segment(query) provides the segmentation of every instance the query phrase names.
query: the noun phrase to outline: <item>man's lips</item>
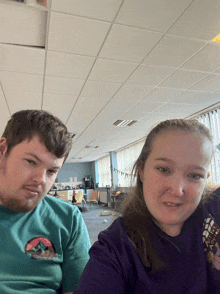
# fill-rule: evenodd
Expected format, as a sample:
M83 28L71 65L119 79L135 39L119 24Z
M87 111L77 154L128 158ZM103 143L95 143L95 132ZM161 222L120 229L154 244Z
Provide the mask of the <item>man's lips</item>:
M43 192L39 189L34 187L24 186L23 188L31 193L35 194L39 194Z

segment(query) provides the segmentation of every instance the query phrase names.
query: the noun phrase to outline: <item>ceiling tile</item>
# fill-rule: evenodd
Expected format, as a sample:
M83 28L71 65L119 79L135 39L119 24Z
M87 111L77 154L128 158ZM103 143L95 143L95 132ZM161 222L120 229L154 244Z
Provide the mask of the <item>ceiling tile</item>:
M125 81L138 65L137 63L132 63L128 62L120 61L106 59L102 59L98 58L93 68L89 77L89 80L93 80L106 81L113 82L124 83Z
M194 71L182 70L178 70L176 71L164 81L159 85L162 87L181 88L183 89L188 88L206 76L207 76L207 73L198 72Z
M180 1L182 0L165 0L161 1L147 0L149 1L143 0L125 0L116 20L116 23L119 23L152 30L161 32L165 32L173 23L192 1L193 0Z
M44 72L44 66L45 50L41 48L35 49L37 48L12 45L1 44L0 47L0 58L1 70L6 71L13 71L27 73L37 74L41 74L41 76Z
M159 103L149 102L146 100L142 100L136 104L131 110L132 111L136 112L138 111L142 113L148 112L146 113L152 112L157 110L158 112L158 110L163 104L164 103Z
M205 1L207 0L194 0L189 7L180 17L171 28L168 32L168 34L182 36L190 38L207 40L209 41L219 34L220 21L219 17L220 11L220 4L219 0Z
M133 100L138 101L141 99L150 92L153 88L154 87L147 87L139 85L125 84L124 84L113 98L115 100Z
M130 100L112 100L105 106L104 110L112 112L120 112L124 113L125 112L135 105L136 103L136 101Z
M170 101L172 103L178 103L197 104L203 104L205 108L205 105L211 105L216 103L220 101L220 93L211 93L207 92L191 91L188 90L184 92Z
M73 78L78 79L86 79L87 76L92 66L95 59L94 57L84 56L58 52L53 52L49 51L47 54L47 58L46 75L65 77Z
M81 94L82 97L94 97L98 98L105 99L109 100L114 95L121 85L122 84L106 82L94 81L87 81L83 90Z
M7 102L9 106L10 112L13 114L15 112L26 109L41 109L41 107L42 93L27 92L21 91L23 92L15 91L9 91L11 90L7 91Z
M65 124L67 120L73 107L76 101L77 97L78 96L70 96L61 94L57 94L53 93L54 94L44 94L43 101L43 110L49 111L50 112L57 117L62 120Z
M82 16L87 17L93 18L101 20L112 21L120 5L120 1L116 0L79 0L81 1L75 0L53 0L51 9L55 11Z
M220 65L220 48L219 44L213 44L215 43L211 44L208 44L203 48L183 65L182 68L196 70L201 71L212 72L217 69Z
M156 44L159 40L163 34L148 31L146 30L130 27L122 25L113 25L113 26L110 32L100 53L99 57L108 58L112 59L119 60L134 62L141 62L144 58Z
M58 51L83 55L96 56L103 42L109 28L110 24L105 22L78 17L72 16L70 15L52 12L51 15L50 31L48 45L48 49L52 51Z
M127 83L134 84L149 86L155 86L157 85L166 78L175 70L174 68L164 67L158 67L152 66L140 65L138 69L134 72L128 80Z
M47 12L29 5L24 5L24 3L18 3L14 1L0 1L0 17L1 21L0 30L1 42L8 44L17 44L27 46L34 46L45 47L45 41L47 16Z
M163 66L178 67L181 65L201 48L207 43L203 41L189 40L185 38L181 38L174 36L165 35L164 37L156 46L145 59L142 64L150 65Z
M179 89L167 88L158 87L153 90L148 94L146 96L144 99L150 102L167 102L174 98L176 96L180 94L184 90Z
M191 90L205 91L210 92L219 91L220 89L220 75L216 74L211 74L209 75L200 81L193 85L190 89Z
M45 85L44 92L47 94L59 94L72 96L74 97L78 95L83 85L84 81L84 80L59 77L46 76L45 79Z
M136 112L132 109L130 110L125 113L121 115L119 119L124 120L137 120L137 121L142 119L148 115L148 113L144 112L136 111Z
M7 97L7 93L11 91L26 92L42 93L43 77L42 75L31 74L25 73L2 71L1 73L0 71L1 76L1 80L3 89Z
M0 111L0 139L2 136L2 134L4 130L8 120L9 120L10 116L9 110L7 106L5 98L2 91L1 86L0 88L0 106L1 104Z
M84 111L91 110L102 109L106 104L109 101L105 99L96 98L92 97L79 97L75 106L75 108L78 108L86 110Z

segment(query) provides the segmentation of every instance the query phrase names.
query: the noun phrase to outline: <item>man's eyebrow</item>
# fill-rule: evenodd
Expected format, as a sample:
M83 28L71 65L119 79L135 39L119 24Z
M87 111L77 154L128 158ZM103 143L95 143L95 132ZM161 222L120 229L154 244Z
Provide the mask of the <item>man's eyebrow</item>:
M38 156L33 153L29 152L28 152L25 154L32 156L38 161L41 163L42 163L42 161ZM55 166L50 169L53 169L59 170L62 168L59 166Z
M167 158L157 158L154 160L169 162L173 162L171 159ZM201 170L205 172L207 171L203 168L203 167L195 165L196 166L193 165L191 166L195 169Z

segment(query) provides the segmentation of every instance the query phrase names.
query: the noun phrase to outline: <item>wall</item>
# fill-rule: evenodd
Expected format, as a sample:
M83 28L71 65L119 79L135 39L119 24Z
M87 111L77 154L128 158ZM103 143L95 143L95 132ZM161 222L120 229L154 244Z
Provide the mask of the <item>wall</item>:
M71 178L77 177L77 181L80 182L87 176L92 176L92 179L95 172L93 171L93 167L92 162L85 162L81 163L65 163L62 167L57 176L59 184L61 182L69 182L70 179L68 178L73 177Z

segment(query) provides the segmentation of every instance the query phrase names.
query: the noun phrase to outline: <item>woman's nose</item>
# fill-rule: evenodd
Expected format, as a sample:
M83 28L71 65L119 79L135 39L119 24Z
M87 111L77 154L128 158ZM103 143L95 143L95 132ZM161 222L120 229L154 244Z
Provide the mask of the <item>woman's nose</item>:
M170 193L171 191L173 195L176 196L180 197L184 195L185 185L185 184L184 180L180 177L177 176L175 177L170 178L169 187Z

